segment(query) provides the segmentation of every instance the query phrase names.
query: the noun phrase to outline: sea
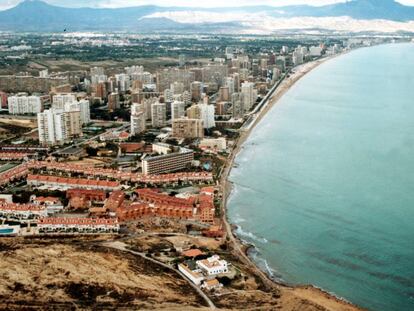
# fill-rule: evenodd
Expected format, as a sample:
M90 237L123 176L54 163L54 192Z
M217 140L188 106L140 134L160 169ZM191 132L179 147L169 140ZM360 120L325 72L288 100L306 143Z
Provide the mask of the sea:
M370 310L387 311L414 310L414 43L404 43L361 48L325 62L298 81L265 116L247 139L237 157L229 178L234 186L228 202L228 216L231 223L237 226L236 234L243 240L256 246L251 255L258 265L274 278L289 284L311 284L346 300Z

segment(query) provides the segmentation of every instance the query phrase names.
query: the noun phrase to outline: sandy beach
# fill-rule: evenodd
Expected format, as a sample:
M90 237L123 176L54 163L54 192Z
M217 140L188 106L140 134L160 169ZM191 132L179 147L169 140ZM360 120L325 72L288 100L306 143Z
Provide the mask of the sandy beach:
M291 301L299 298L304 301L304 306L303 310L313 310L315 306L317 310L330 310L334 311L357 310L361 310L360 308L339 298L313 286L298 286L292 287L285 284L275 282L251 260L247 254L247 251L250 245L245 245L233 232L234 227L228 222L227 215L227 201L232 190L232 185L228 178L234 163L236 157L242 148L244 143L254 128L262 119L267 113L271 109L276 105L285 93L298 81L308 73L323 63L340 55L337 55L306 63L295 68L293 72L281 83L269 100L256 115L248 129L241 131L240 135L222 173L220 183L223 196L222 209L222 216L225 227L228 240L234 254L239 257L241 261L259 277L268 288L281 294L282 310L292 310L292 306Z

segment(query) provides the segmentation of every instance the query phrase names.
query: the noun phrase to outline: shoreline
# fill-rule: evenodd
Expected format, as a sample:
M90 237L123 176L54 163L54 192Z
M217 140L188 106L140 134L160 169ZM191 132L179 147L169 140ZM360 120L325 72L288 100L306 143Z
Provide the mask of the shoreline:
M254 274L258 276L267 288L278 292L282 291L308 291L303 296L313 303L313 301L309 296L313 295L320 299L322 298L328 301L334 302L343 306L345 310L362 310L361 308L343 298L328 292L314 285L290 285L286 282L273 279L271 275L267 272L262 270L254 260L248 254L250 250L255 248L255 245L244 241L235 233L236 226L229 221L227 213L228 201L233 190L233 184L229 179L230 174L235 162L236 158L242 149L244 144L249 137L251 133L263 118L298 81L325 62L344 55L350 51L347 51L342 53L319 59L306 63L294 68L295 71L283 80L269 99L262 108L257 113L247 130L242 130L239 137L235 140L235 145L227 161L220 179L220 186L222 195L221 216L226 232L226 238L231 247L233 253L245 264L251 269Z

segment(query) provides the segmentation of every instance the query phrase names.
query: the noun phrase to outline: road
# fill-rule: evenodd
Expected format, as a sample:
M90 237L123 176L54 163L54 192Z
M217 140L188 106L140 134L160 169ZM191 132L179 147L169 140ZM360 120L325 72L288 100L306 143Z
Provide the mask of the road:
M125 243L117 241L111 242L105 242L101 244L105 247L116 249L121 251L130 253L134 255L139 256L146 260L150 261L165 268L178 274L191 286L194 288L199 295L206 303L210 308L212 310L216 310L216 307L209 297L197 286L190 281L187 277L178 270L166 264L149 257L148 257L143 253L138 252L131 250L127 248Z
M262 109L264 109L271 99L272 101L273 95L277 89L285 79L291 72L292 71L287 71L281 78L268 92L261 102L249 113L246 116L248 117L246 121L244 123L241 128L241 131L246 131L250 130L252 125L255 124L255 121L260 114Z
M72 144L71 145L58 150L54 152L53 151L53 155L58 155L58 154L66 151L72 148L75 148L81 146L98 139L101 135L106 135L104 134L110 133L116 131L121 131L125 130L130 127L130 124L128 123L126 124L125 124L120 127L108 129L106 132L102 133L76 143Z

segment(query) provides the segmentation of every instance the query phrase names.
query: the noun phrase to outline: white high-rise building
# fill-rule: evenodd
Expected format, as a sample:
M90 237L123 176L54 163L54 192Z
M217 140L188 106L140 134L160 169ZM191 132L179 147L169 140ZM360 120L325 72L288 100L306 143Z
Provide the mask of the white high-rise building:
M83 99L79 101L80 108L80 112L82 125L88 124L90 121L90 104L89 100Z
M229 95L231 96L235 91L235 79L232 77L227 77L225 82L225 86L228 87L229 91Z
M165 103L161 103L157 102L159 103L152 104L151 108L152 126L157 128L158 127L164 127L166 124L166 105Z
M65 104L65 109L52 108L41 113L38 113L37 117L38 123L39 140L42 145L51 145L64 144L73 138L82 136L82 131L81 114L79 104L80 103L74 102Z
M108 79L106 75L95 75L91 76L91 83L92 85L96 85L100 83L104 83L107 82Z
M184 101L185 105L190 105L192 101L191 100L191 93L188 91L184 91L182 95L182 100Z
M54 95L52 99L52 107L56 109L64 109L66 104L68 103L77 102L75 94L56 94L58 95Z
M146 129L146 118L143 104L133 103L131 107L131 135L134 135L139 134L145 131Z
M146 116L146 120L151 120L152 118L152 105L159 102L159 98L157 97L152 97L148 98L144 98L142 101L142 102L144 105L144 111Z
M8 98L8 107L9 113L14 115L23 114L36 114L41 112L42 110L42 104L39 96L12 96Z
M173 120L181 118L185 116L185 103L182 101L175 101L171 103L171 119Z
M100 67L94 67L90 69L91 81L92 85L96 85L107 81L107 77L105 74L104 68Z
M38 114L38 124L39 140L42 145L51 145L64 144L69 138L69 137L65 120L65 112L61 109L53 109L53 108Z
M292 61L295 66L302 64L303 64L304 60L304 55L301 50L302 49L298 48L293 52L292 57Z
M203 119L204 128L208 129L214 127L215 127L215 109L214 105L210 105L205 103L201 104L198 105L198 106L200 110L200 114L202 121Z
M116 74L115 77L117 86L120 92L126 92L131 86L131 80L129 75L127 74Z
M70 102L66 103L64 109L66 125L67 129L66 129L69 134L70 137L78 137L82 135L82 125L83 125L81 117L81 108L79 102L75 101L76 102Z
M254 83L250 82L244 82L241 87L241 91L243 103L243 106L244 112L248 112L253 106L255 102L257 95L254 89Z
M173 96L174 94L172 90L170 89L165 89L164 92L164 96L165 102L171 103L173 100Z
M311 48L310 46L309 52L312 57L318 57L322 55L322 51L323 51L322 47L318 46L312 46Z

